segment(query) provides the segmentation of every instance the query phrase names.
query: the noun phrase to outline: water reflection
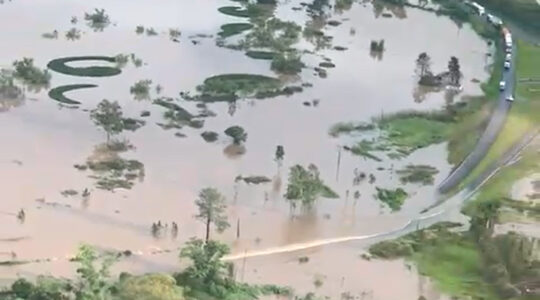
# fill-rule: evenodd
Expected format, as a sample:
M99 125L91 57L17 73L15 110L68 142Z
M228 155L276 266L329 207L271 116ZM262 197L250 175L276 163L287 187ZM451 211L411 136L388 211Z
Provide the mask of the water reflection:
M415 103L421 103L425 101L427 97L430 93L438 93L442 91L444 89L440 86L436 86L434 87L432 86L428 86L417 84L414 88L412 92L412 95Z
M224 148L223 152L227 158L232 159L237 159L244 155L247 151L245 146L242 144L238 144L232 143Z
M0 112L4 112L8 111L12 108L20 106L24 104L25 99L24 92L20 87L16 86L13 77L13 73L8 70L2 69L0 72Z
M386 1L377 0L372 2L373 13L375 18L384 17L391 17L393 16L399 19L407 19L407 13L405 7L402 5L398 5L385 2Z
M140 182L144 181L145 171L144 164L137 160L131 159L126 159L120 156L120 153L126 152L135 148L126 140L122 141L114 141L97 145L94 149L93 153L88 157L85 164L78 164L73 167L83 172L89 170L93 172L89 177L95 179L95 184L97 188L110 191L118 189L131 189L137 180Z

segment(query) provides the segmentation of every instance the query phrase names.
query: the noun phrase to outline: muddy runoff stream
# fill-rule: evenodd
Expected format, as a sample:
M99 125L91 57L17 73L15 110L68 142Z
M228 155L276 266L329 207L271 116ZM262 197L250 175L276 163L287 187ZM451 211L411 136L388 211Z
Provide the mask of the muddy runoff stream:
M119 75L107 77L78 77L52 72L51 88L71 84L94 84L98 87L73 91L66 95L82 103L77 109L68 108L49 98L46 89L39 92L27 90L23 99L0 101L0 188L0 260L9 260L14 253L19 261L54 257L54 261L0 268L0 278L8 281L19 276L34 276L38 274L71 275L74 267L66 260L83 241L102 249L129 250L151 253L157 249L176 249L191 237L204 235L204 225L193 218L196 213L194 202L200 189L209 186L217 187L227 198L230 229L213 237L230 244L233 255L256 253L318 241L373 235L402 228L421 210L434 202L435 186L451 171L445 143L423 148L400 160L371 161L342 151L338 170L338 150L343 141L328 136L330 126L341 121L370 121L373 117L409 109L430 110L443 107L448 100L442 92L424 92L416 87L415 60L422 51L432 56L432 70L445 70L450 55L458 57L462 66L464 95L479 95L481 87L471 79L485 80L488 46L466 25L459 27L449 19L413 9L384 8L393 18L383 17L370 3L356 4L341 13L332 12L330 19L339 20L342 25L325 27L326 34L333 36L332 44L346 47L346 51L323 49L304 58L308 65L318 65L321 55L330 58L336 67L328 70L328 78L318 78L308 67L296 78L285 78L292 83L310 82L314 86L296 94L265 99L240 99L233 105L223 102L207 104L217 116L205 119L203 128L164 129L156 124L163 122L164 109L148 100L135 100L129 89L137 81L147 79L163 87L159 95L152 89L152 99L160 96L177 97L180 91L192 91L208 77L228 73L247 73L275 76L268 61L250 59L243 52L216 46L215 37L224 23L239 22L238 18L219 13L217 8L234 2L212 0L201 2L164 0L157 5L149 0L123 1L38 1L14 0L0 5L1 41L0 66L7 69L14 60L31 57L41 69L50 61L59 57L134 54L144 62L142 66L127 65ZM343 244L294 249L274 255L235 260L243 281L290 285L300 291L314 291L313 278L322 277L317 293L335 298L345 291L375 299L417 298L426 281L401 262L369 262L361 259L362 241L353 241ZM146 120L146 124L140 130L119 135L135 146L121 155L144 163L144 174L134 181L131 189L117 189L113 192L97 188L91 172L78 170L73 167L100 153L106 136L90 121L89 112L103 99L120 102L125 116ZM306 166L311 163L317 166L324 181L340 195L340 199L320 199L311 210L292 212L284 197L289 167L298 164ZM437 167L434 186L404 185L410 196L399 212L392 212L373 197L375 186L393 188L402 185L394 171L406 165L422 163ZM136 272L171 271L179 269L177 252L135 257L118 262L117 270ZM231 125L241 125L249 133L243 154L231 153L231 141L222 131ZM278 5L275 16L303 25L310 19L305 12L291 9L300 5L297 0ZM112 23L101 32L87 26L83 14L97 8L105 9ZM250 185L234 180L238 176L261 175L273 179L269 184ZM386 48L382 57L371 57L369 47L370 41L384 39ZM365 181L353 187L354 169L376 176L373 185ZM158 221L170 226L158 237L151 236L151 224ZM285 159L280 167L273 159L277 144L285 147ZM217 142L206 143L200 135L205 130L219 132ZM135 28L140 25L155 29L157 36L138 35ZM64 36L72 27L80 31L80 39L68 40ZM171 40L168 33L172 27L183 31L177 42ZM197 112L196 103L183 101L180 106L191 112ZM178 236L174 237L169 230L172 222L179 224ZM18 222L16 215L21 208L27 213L24 222ZM43 33L58 31L57 39L42 38ZM314 49L307 40L300 40L299 47ZM311 260L304 265L297 262L300 256L308 256ZM72 67L89 66L88 62L71 62ZM73 196L60 194L71 188L79 193ZM389 280L400 283L390 289L386 288ZM140 118L141 111L149 111L151 116ZM83 199L81 192L88 188L90 195ZM72 16L77 16L78 23L71 24ZM109 66L100 61L90 65ZM357 200L352 197L357 190L360 196Z

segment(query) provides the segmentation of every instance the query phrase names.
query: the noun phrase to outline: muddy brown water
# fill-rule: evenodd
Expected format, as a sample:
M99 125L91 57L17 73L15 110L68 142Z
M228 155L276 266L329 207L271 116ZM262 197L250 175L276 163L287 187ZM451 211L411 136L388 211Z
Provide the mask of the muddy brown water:
M320 79L306 69L301 75L302 81L314 83L313 87L293 96L262 100L240 100L233 116L226 103L216 103L208 106L218 117L207 118L203 129L182 128L186 138L174 137L175 130L166 131L155 124L162 121L163 109L146 101L135 101L128 90L137 80L150 79L164 88L161 95L176 97L180 91L192 90L208 76L226 73L253 73L273 76L268 62L249 59L241 52L216 47L213 38L196 38L201 44L193 45L188 37L197 34L216 34L222 24L240 20L218 13L217 7L231 4L226 1L161 1L159 5L147 0L127 1L32 1L18 0L0 5L1 41L0 66L7 67L16 59L31 57L43 68L51 59L68 56L134 53L146 63L140 69L128 65L119 76L103 78L83 78L53 73L51 87L67 84L94 83L98 88L70 92L69 96L83 103L79 109L62 108L44 93L27 92L25 100L18 103L2 101L0 116L0 189L0 237L16 241L0 242L0 252L16 252L18 259L59 258L56 262L0 268L0 278L43 273L70 275L73 269L62 258L73 253L82 241L106 249L150 251L156 247L175 248L192 236L203 236L203 225L192 218L196 211L193 202L201 188L214 185L227 196L232 228L217 237L231 245L233 254L344 236L373 234L399 228L420 210L433 202L434 186L405 185L411 196L400 212L392 213L373 199L374 186L392 188L400 184L392 170L410 163L430 164L440 169L435 182L442 180L452 168L446 161L446 144L441 144L422 149L399 161L374 162L343 152L338 177L336 173L338 147L348 139L328 137L329 126L340 121L368 121L373 117L406 109L431 110L445 105L444 92L423 93L419 102L415 85L414 62L419 53L426 51L431 55L435 72L444 70L450 56L457 56L461 62L465 94L476 95L482 91L471 79L485 80L488 46L466 25L460 28L449 19L409 8L397 18L376 18L370 4L354 5L351 10L331 17L342 22L340 26L327 28L336 45L347 47L348 51L320 50L319 54L329 57L337 67L329 70L327 79ZM393 295L417 297L416 285L419 279L399 262L367 262L358 258L362 246L352 244L318 247L308 250L311 262L302 266L296 261L299 252L247 259L245 281L289 284L302 291L313 290L313 275L318 272L327 282L316 291L334 297L340 291L362 292L373 290L377 299L390 299ZM84 162L106 138L91 122L87 112L104 98L121 102L125 116L138 117L142 110L152 111L146 125L135 133L121 134L137 148L121 155L138 160L145 164L145 177L130 190L118 190L113 193L96 189L89 173L76 170L72 165ZM340 194L341 199L321 199L311 212L296 212L294 219L283 196L285 192L288 166L315 163L327 184ZM120 266L138 272L172 270L177 267L176 254L143 257L122 262ZM242 125L247 131L246 154L231 158L223 153L230 142L221 132L230 125ZM114 23L102 32L94 32L84 24L83 15L95 8L105 8ZM178 239L167 236L155 240L150 233L150 225L157 220L179 223ZM291 0L275 10L279 17L303 23L307 20L305 13L290 10L299 3ZM263 175L275 179L272 184L253 186L233 183L236 175ZM376 175L375 185L364 182L356 187L351 186L354 168ZM369 56L369 44L372 39L385 39L386 50L380 61ZM86 187L92 191L89 201L84 204L80 196L64 197L59 192L70 188L81 192ZM150 37L135 34L136 25L153 26L161 35ZM285 146L285 161L280 169L273 160L276 144ZM220 132L220 140L208 144L199 136L204 129ZM67 41L63 34L74 26L84 33L79 41ZM181 43L173 43L168 36L168 28L182 29ZM27 213L24 224L18 223L14 215L23 207ZM58 40L43 39L40 34L59 30ZM305 60L314 66L323 60L313 55L306 55ZM394 278L401 288L387 289L388 276ZM318 107L305 107L302 102L320 99ZM181 103L184 108L196 112L194 103ZM240 240L236 238L236 221L240 220ZM70 24L71 16L78 16L79 24ZM356 189L362 196L356 201L352 198ZM368 278L359 285L351 278ZM309 49L314 47L303 40L300 45ZM88 66L87 62L70 65Z

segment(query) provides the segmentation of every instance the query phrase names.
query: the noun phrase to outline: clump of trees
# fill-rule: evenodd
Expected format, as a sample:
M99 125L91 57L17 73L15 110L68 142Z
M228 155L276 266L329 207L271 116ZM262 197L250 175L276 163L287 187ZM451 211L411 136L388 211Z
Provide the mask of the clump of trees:
M459 86L462 75L460 70L460 66L458 58L454 56L451 57L448 63L448 70L436 75L432 73L431 68L431 57L425 52L421 52L415 62L416 64L416 72L419 77L419 84L427 86L440 86L444 84L449 84L455 86Z
M26 57L21 60L16 60L13 64L14 69L13 76L16 79L20 80L24 83L31 86L37 86L48 87L50 82L51 76L47 69L42 70L34 66L34 60L31 58L26 58Z
M247 132L240 126L231 126L224 131L225 134L233 139L233 143L236 145L239 145L247 140Z
M288 183L285 198L290 201L291 207L294 208L298 206L308 207L312 206L319 197L334 198L340 197L333 190L326 185L320 177L319 169L315 165L310 164L307 169L300 165L296 165L290 168Z
M301 72L302 68L305 66L301 59L300 55L295 52L285 52L274 55L271 64L271 69L276 72L289 75L295 75Z
M105 9L95 9L94 12L90 13L85 13L85 15L84 19L87 21L88 25L96 31L101 31L109 25L110 25L110 20L109 16L105 11Z
M377 194L376 192L375 198L384 203L393 211L397 211L400 210L405 201L408 196L408 194L405 190L401 188L391 189L387 189L376 187Z
M141 80L137 81L134 85L130 87L130 93L134 96L136 100L139 100L150 99L150 91L152 87L152 80L151 80L145 79L147 80Z

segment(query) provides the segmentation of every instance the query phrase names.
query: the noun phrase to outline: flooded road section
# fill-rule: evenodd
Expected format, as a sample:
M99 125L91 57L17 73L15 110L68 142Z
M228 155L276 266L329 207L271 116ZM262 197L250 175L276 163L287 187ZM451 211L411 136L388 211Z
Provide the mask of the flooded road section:
M427 93L416 88L415 61L419 53L426 52L432 57L432 70L445 71L450 56L458 57L462 66L464 95L481 94L480 86L471 79L485 80L488 46L466 25L459 27L449 19L416 10L388 10L395 17L385 18L369 4L356 4L349 10L331 16L342 25L327 28L326 33L334 37L333 44L345 47L346 51L325 49L303 56L308 65L318 65L321 55L330 58L336 67L328 70L328 78L321 79L306 67L297 81L314 84L300 93L263 100L241 99L233 107L226 103L210 103L207 107L217 115L206 120L202 129L183 127L181 137L156 125L163 122L164 109L147 100L135 100L129 89L136 81L148 79L162 87L160 94L152 91L152 96L178 97L180 91L192 91L208 77L228 73L248 73L275 76L268 61L250 59L243 52L217 47L214 38L221 25L239 20L219 13L216 8L232 4L225 0L199 2L170 0L160 1L159 5L147 0L125 1L34 1L16 0L0 5L1 41L0 66L7 69L14 60L30 57L42 69L53 59L72 56L134 54L143 61L142 67L126 66L119 75L100 78L78 77L52 72L51 87L73 84L94 84L98 87L69 92L69 96L82 103L78 109L63 107L48 97L46 89L39 92L27 91L23 100L0 100L0 260L7 260L13 252L22 260L71 255L82 241L106 249L147 251L156 247L173 249L191 237L203 235L203 224L193 219L198 190L208 186L216 187L228 198L230 229L217 237L231 245L233 254L316 240L356 235L369 235L401 228L414 215L433 202L434 186L404 185L410 196L400 212L392 213L373 198L376 187L394 188L401 184L394 170L412 163L433 165L439 170L434 183L440 182L450 171L445 144L434 145L417 151L402 160L371 161L342 152L339 170L337 164L340 141L328 135L329 126L342 121L370 121L373 117L408 109L429 110L443 107L448 100L442 91ZM373 286L383 288L389 277L379 278L374 273L403 278L410 272L399 263L366 262L360 259L359 247L352 245L310 249L311 263L301 266L294 258L296 253L250 259L245 271L245 281L289 284L307 291L313 288L313 272L324 273L329 284L321 285L320 290L332 297L343 286L343 290L355 288L354 277L372 275L356 292L362 292ZM104 191L97 188L91 173L78 171L73 165L85 163L105 141L105 134L92 124L88 113L103 99L120 102L125 117L139 118L142 111L149 111L145 126L135 132L120 134L135 147L121 155L144 163L144 173L129 190ZM320 199L312 210L292 212L284 197L289 167L298 164L306 166L311 163L317 166L324 181L340 195L340 199ZM73 270L61 259L57 262L0 268L0 278L12 278L18 275L45 273L68 276ZM139 272L175 269L177 260L173 254L143 258L151 261L127 260L120 265ZM229 154L231 141L222 131L231 125L241 125L248 133L244 154ZM84 13L103 7L113 23L101 32L92 30L84 23ZM308 20L304 12L291 10L300 3L291 0L276 9L276 17L304 24ZM179 236L174 238L167 232L157 239L151 235L151 224L158 221L179 224ZM262 175L273 179L271 183L255 185L234 182L238 175ZM375 182L353 186L354 169L376 176ZM370 40L385 40L386 50L381 57L371 57L369 48ZM221 136L215 143L207 143L199 136L205 130L218 132ZM280 167L273 159L277 144L285 147L285 159ZM157 36L136 35L135 28L140 25L155 28ZM81 31L80 40L66 40L65 34L71 27ZM183 31L178 43L170 41L168 32L173 27ZM180 106L194 113L199 111L194 102L183 101ZM42 39L42 33L58 31L58 39ZM418 279L403 281L404 289L413 289ZM26 211L24 223L17 222L16 213L21 209ZM313 51L313 45L302 39L300 46ZM79 192L74 196L60 194L70 188ZM388 299L391 295L379 294L373 299ZM91 193L87 198L80 197L85 188ZM88 66L81 62L72 62L69 66ZM317 99L318 106L303 105ZM396 295L410 294L395 288ZM357 190L361 196L355 200L352 196ZM72 15L80 20L71 25ZM310 275L292 276L298 272Z

